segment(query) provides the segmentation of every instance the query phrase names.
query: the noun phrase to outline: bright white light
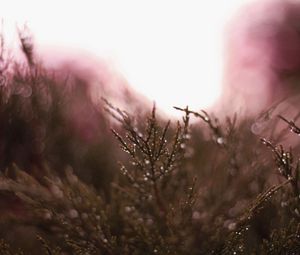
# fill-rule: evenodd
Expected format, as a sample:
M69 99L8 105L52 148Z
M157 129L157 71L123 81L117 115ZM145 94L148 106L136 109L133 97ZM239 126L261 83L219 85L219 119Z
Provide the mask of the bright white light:
M222 33L224 25L235 9L248 0L220 0L198 1L184 0L180 1L172 0L119 0L98 0L94 1L82 0L75 1L59 0L25 0L15 1L0 0L1 6L0 16L4 19L7 35L15 30L15 24L21 24L26 21L33 34L38 45L59 45L85 49L97 55L113 61L131 85L152 100L156 101L157 105L167 112L174 114L173 105L182 106L188 105L194 109L209 107L219 97L222 75Z

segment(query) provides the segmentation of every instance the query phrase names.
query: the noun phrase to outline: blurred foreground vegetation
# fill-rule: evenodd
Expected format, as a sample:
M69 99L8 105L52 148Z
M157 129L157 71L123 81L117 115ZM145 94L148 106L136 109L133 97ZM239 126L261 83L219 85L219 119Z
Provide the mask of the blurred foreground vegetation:
M272 108L255 119L241 119L237 116L217 118L203 111L195 112L187 108L176 108L184 117L179 121L169 121L159 116L156 109L145 109L145 114L129 113L116 107L104 98L97 106L90 98L88 82L73 74L63 75L46 69L34 59L32 46L28 38L20 35L21 47L27 62L20 64L6 57L3 50L1 55L0 90L0 254L164 254L300 254L299 163L299 138L300 130L296 124L296 116L273 116Z

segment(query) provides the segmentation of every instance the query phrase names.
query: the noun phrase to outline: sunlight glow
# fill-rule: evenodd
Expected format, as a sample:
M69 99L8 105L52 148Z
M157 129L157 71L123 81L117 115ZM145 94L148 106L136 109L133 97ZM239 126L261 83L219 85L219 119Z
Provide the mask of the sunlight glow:
M220 94L223 64L222 55L223 27L236 9L248 0L219 0L201 1L184 0L180 1L172 0L154 0L148 1L138 0L116 1L118 0L76 1L61 0L43 1L29 0L11 1L0 0L1 6L0 16L4 22L5 34L13 39L16 24L22 25L26 21L33 34L37 45L67 46L73 48L84 49L98 56L113 62L116 67L134 88L145 95L151 100L155 100L158 106L169 113L174 114L173 105L182 106L188 105L194 109L205 108L213 104Z

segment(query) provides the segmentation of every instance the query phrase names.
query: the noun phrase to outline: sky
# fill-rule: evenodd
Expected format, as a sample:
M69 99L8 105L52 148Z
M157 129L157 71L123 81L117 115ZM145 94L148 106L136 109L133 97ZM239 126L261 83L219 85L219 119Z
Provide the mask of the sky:
M131 86L151 100L155 100L156 104L167 113L174 114L173 106L189 106L194 109L206 108L213 104L220 94L222 82L224 33L224 28L237 9L250 0L150 0L95 0L75 0L71 1L65 0L0 0L1 7L0 16L3 20L3 31L8 40L16 40L16 26L22 26L25 22L32 32L37 46L42 47L69 47L73 49L83 49L113 64L117 70L122 74Z

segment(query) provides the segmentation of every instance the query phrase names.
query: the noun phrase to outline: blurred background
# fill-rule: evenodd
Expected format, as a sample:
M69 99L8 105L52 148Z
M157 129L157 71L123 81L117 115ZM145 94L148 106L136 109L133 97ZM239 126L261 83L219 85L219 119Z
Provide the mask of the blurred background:
M78 58L73 63L82 67L98 71L102 68L89 59L98 59L105 63L109 68L118 72L134 90L144 95L151 101L155 100L158 106L169 115L178 116L177 112L171 108L175 105L184 106L188 104L191 108L198 109L211 107L221 95L224 65L224 34L226 26L240 7L246 4L248 0L214 0L202 2L191 0L185 1L155 0L150 2L134 0L124 1L113 0L63 1L36 1L32 0L22 1L15 0L9 1L1 0L0 16L3 20L2 28L9 46L18 46L16 27L22 27L25 23L33 34L37 54L46 62L53 65L71 58Z

